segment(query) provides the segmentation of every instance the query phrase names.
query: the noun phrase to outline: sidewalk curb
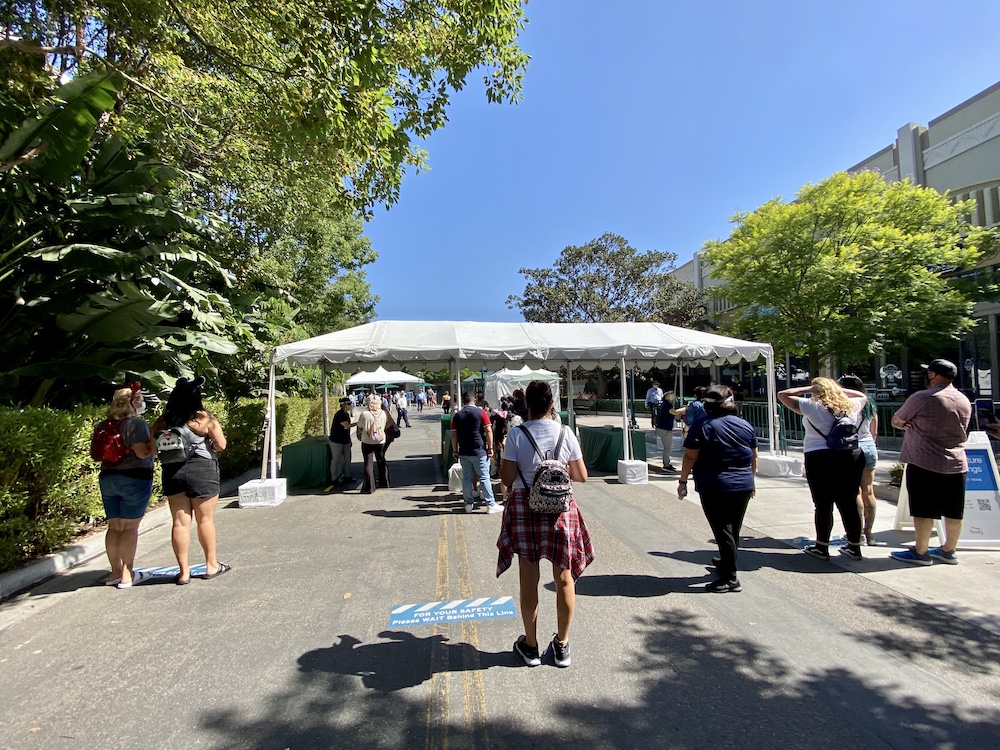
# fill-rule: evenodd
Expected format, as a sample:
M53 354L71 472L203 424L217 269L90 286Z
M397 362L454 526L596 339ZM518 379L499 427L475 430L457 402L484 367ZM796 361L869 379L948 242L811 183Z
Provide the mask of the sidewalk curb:
M0 602L43 582L65 571L105 554L105 534L100 530L81 540L76 544L32 562L18 569L0 574ZM139 534L141 535L170 523L171 517L169 506L165 505L148 512L144 517L140 525ZM260 471L255 469L222 483L220 487L220 499L230 496L240 485L254 478L259 478Z

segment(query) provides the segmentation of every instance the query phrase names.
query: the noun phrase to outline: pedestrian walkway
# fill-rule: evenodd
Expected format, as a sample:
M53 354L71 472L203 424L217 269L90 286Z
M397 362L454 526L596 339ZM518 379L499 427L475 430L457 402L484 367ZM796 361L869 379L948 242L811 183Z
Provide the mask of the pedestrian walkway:
M877 493L877 508L874 529L880 546L862 548L865 561L853 562L836 554L830 563L852 571L916 601L931 605L1000 634L1000 552L997 548L959 547L960 565L937 564L927 568L910 566L890 559L890 552L913 545L913 530L894 530L898 489L888 486L890 468L898 461L898 452L880 451L875 483L882 486ZM757 495L749 505L744 526L793 547L802 547L806 539L813 541L815 532L811 497L804 477L757 477ZM662 467L662 447L652 430L646 430L648 464L652 467ZM650 484L676 497L676 477L650 471ZM676 430L671 451L672 464L679 469L683 452L681 433ZM595 425L608 423L608 417L587 416L580 419L578 424ZM844 533L839 514L835 511L834 539ZM697 493L691 492L684 502L699 504ZM801 450L789 450L788 455L802 460Z
M369 495L322 487L296 492L277 508L246 510L229 501L217 512L220 557L234 567L223 577L188 585L142 584L123 592L100 585L107 563L96 559L0 605L7 626L0 633L0 748L285 748L534 748L569 750L583 743L597 748L814 748L817 743L850 748L921 747L994 748L1000 731L1000 642L990 631L886 587L863 563L822 563L759 531L757 518L744 532L740 594L706 594L713 544L700 508L672 494L672 481L656 475L649 485L620 485L614 475L597 475L575 487L598 557L578 582L570 668L525 667L510 649L522 627L518 618L389 627L390 613L406 605L517 597L517 570L495 577L499 515L465 514L460 497L447 491L440 463L440 410L417 414L388 452L392 487ZM136 562L146 568L174 563L167 526L143 534ZM555 589L543 563L539 638L545 644L555 628ZM789 507L809 502L802 483L788 485ZM944 566L904 571L931 583ZM768 483L751 509L780 490ZM944 572L975 570L964 562Z

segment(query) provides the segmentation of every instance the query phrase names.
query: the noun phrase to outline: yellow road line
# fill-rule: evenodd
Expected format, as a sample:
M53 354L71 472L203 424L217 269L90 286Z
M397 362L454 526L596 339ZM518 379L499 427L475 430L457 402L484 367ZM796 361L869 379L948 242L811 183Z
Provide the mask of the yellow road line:
M438 623L433 626L432 636L429 690L427 714L427 727L425 747L429 750L447 750L448 746L449 691L448 670L448 651L445 643L448 627L442 623ZM440 516L435 596L438 601L447 600L449 587L449 553L447 516Z
M465 724L469 747L489 747L487 724L487 711L484 682L479 655L478 629L473 621L463 621L461 627L463 643L469 644L463 648L463 700ZM464 522L458 522L453 515L452 522L455 535L455 551L458 574L459 598L470 599L475 596L472 590L471 571ZM476 742L477 735L481 742Z

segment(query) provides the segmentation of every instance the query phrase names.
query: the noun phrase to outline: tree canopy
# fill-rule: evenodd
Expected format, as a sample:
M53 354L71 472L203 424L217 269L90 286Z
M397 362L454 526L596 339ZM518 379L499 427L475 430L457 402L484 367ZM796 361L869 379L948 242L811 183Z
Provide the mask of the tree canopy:
M669 252L652 250L640 253L621 236L607 233L581 246L566 246L552 268L518 269L527 281L523 295L507 297L507 306L512 309L517 308L527 322L660 322L691 328L703 319L705 313L704 296L694 285L677 280L671 273L677 256Z
M901 342L914 335L929 334L956 337L971 328L973 301L960 277L962 270L973 268L981 257L982 230L968 223L971 203L953 203L947 196L907 181L889 183L875 173L838 173L817 184L806 184L791 203L776 198L752 212L738 214L732 219L735 227L728 240L706 243L706 259L712 267L712 276L727 283L718 292L733 304L745 307L732 331L771 342L777 350L808 357L810 372L818 372L821 359L831 355L862 361L891 342Z

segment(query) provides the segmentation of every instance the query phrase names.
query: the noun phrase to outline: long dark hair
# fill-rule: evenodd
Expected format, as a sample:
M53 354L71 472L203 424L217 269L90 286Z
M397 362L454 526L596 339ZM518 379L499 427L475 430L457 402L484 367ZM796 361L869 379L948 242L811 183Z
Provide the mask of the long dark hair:
M177 427L185 424L196 416L198 412L204 411L201 391L201 387L205 382L204 376L199 376L192 380L185 378L179 378L167 401L163 418L168 427Z

